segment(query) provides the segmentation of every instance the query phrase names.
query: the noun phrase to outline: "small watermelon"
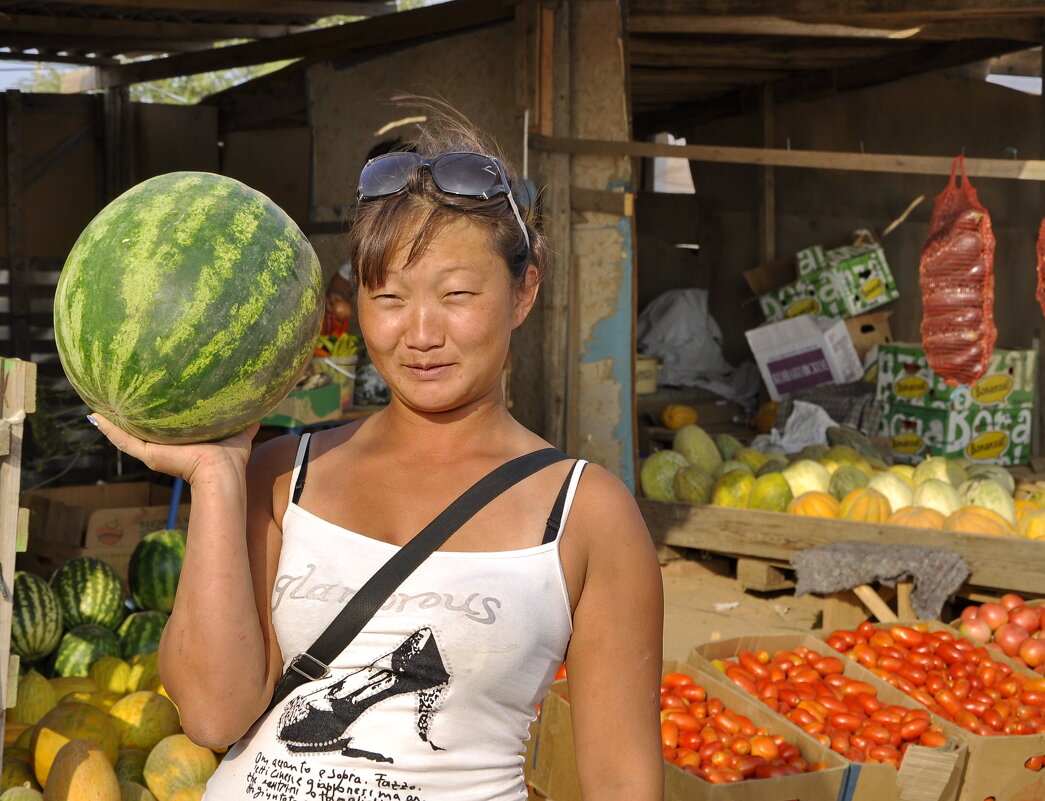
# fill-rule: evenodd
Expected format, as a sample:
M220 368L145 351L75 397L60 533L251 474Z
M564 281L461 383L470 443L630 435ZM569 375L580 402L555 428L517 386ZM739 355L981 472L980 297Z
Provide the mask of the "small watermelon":
M71 249L56 288L54 307L55 343L68 380L89 406L136 436L155 442L186 443L225 438L261 419L290 392L310 360L323 315L323 278L319 260L304 234L282 209L261 193L229 177L201 172L176 172L149 178L112 201L90 222Z
M166 529L148 533L135 547L131 556L128 573L131 595L141 609L171 613L186 547L187 533L180 529Z
M52 576L50 583L61 605L65 627L70 628L83 624L95 624L114 629L121 623L126 611L122 579L111 565L95 557L81 556L70 560L61 565Z
M50 654L58 644L62 635L63 625L62 611L57 596L45 580L33 574L21 571L14 575L10 650L26 662L34 662Z
M158 650L160 638L168 617L167 613L159 611L141 611L130 614L123 622L117 631L120 641L123 658L128 659L136 654L151 653Z
M120 657L120 644L116 633L105 627L92 624L82 624L71 629L63 635L55 652L54 671L57 676L69 676L88 677L90 667L97 658L104 655Z

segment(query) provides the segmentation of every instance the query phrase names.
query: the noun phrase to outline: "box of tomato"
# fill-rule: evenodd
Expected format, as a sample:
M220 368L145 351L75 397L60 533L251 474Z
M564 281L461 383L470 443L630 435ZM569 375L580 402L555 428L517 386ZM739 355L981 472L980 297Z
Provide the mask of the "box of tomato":
M773 770L760 779L752 772L746 779L715 784L669 761L665 765L665 801L817 801L838 799L847 775L848 762L740 690L712 679L695 666L677 661L667 661L663 667L663 675L677 681L684 676L703 688L704 703L713 710L729 710L729 718L758 730L749 739L757 752L756 737L762 737L781 750L797 749L798 760L807 770L786 775L773 775L784 771ZM542 795L555 801L582 801L574 758L574 744L567 678L554 683L542 702L537 741L528 783ZM737 738L743 738L743 731L738 729Z
M964 739L968 747L968 759L958 801L983 801L988 798L1028 801L1045 797L1045 678L1001 653L976 644L951 627L937 620L893 623L861 624L847 634L857 642L838 642L843 632L820 632L827 642L852 659L867 675L877 678L870 670L893 672L907 680L896 682L908 697L941 716L944 729L950 734ZM903 645L910 653L922 644L913 642L920 635L930 647L928 654L941 660L926 670L924 656L919 664L882 662L882 657L890 642ZM996 703L990 704L976 694L978 684L997 691Z
M881 801L888 799L922 799L926 801L953 801L957 798L969 749L960 734L899 691L809 633L750 635L705 643L694 648L687 661L713 675L718 681L735 686L776 706L775 710L849 760L855 784L854 801ZM796 667L781 670L781 660L791 661ZM833 694L833 701L823 696Z

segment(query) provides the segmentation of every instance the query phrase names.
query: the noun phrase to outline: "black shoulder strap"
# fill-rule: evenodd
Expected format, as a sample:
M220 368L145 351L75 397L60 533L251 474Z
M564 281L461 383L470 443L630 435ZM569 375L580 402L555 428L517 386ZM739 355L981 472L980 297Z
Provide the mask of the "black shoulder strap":
M307 650L294 657L276 686L270 708L287 696L292 690L308 681L321 679L329 675L328 664L348 645L399 585L435 550L480 509L508 488L543 468L568 457L557 449L547 448L518 457L493 470L459 497L419 533L401 548L358 590L328 627Z

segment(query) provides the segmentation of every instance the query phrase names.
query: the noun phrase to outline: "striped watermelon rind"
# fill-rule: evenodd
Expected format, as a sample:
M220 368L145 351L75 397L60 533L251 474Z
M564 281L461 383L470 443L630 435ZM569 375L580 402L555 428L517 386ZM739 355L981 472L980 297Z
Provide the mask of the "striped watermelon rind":
M62 636L63 626L62 610L57 597L45 579L30 573L19 571L14 574L10 650L26 662L35 662L51 654L57 646Z
M146 534L132 551L128 572L129 585L132 597L140 609L168 613L172 611L187 540L187 531L180 529L163 529Z
M132 613L121 623L117 631L121 646L122 657L129 660L133 655L152 653L158 650L161 634L169 616L166 612L147 610Z
M100 559L87 555L69 560L60 566L51 577L50 584L60 603L66 628L71 628L84 624L95 624L115 630L124 617L126 612L123 584L121 577L112 566Z
M116 633L109 628L92 624L82 624L68 630L62 637L54 654L54 673L58 676L71 676L88 677L91 664L103 655L120 657L120 644Z
M319 260L306 237L289 216L265 195L229 177L200 172L174 172L150 178L117 197L90 222L71 249L56 288L54 308L55 341L67 378L88 405L137 437L159 442L184 443L226 438L265 416L290 392L310 360L323 315L323 279Z

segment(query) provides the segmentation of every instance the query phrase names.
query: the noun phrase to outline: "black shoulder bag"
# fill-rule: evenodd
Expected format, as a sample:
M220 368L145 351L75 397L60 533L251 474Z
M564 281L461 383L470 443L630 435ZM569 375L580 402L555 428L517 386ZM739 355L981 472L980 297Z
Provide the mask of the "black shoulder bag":
M277 683L267 711L286 698L289 693L308 682L323 679L331 674L328 665L353 639L407 577L455 531L491 500L516 483L549 465L569 457L555 448L547 448L515 458L492 471L465 492L395 554L358 590L328 627L307 650L294 657Z

